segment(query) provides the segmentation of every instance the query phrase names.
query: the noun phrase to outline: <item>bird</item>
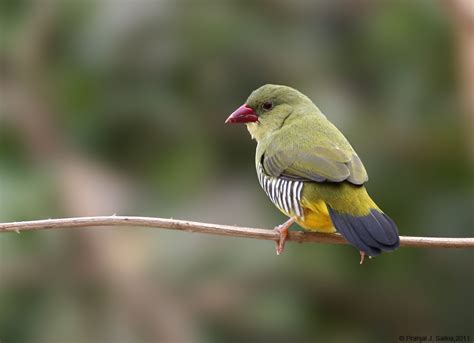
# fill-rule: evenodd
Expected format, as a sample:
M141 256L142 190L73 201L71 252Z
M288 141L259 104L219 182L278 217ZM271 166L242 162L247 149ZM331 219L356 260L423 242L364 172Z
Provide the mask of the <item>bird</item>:
M290 219L274 228L279 232L279 238L276 244L276 252L279 256L284 250L289 228L296 222L304 230L323 233L339 232L360 254L360 264L362 264L366 255L371 257L397 249L400 243L398 230L394 221L380 209L368 194L365 185L368 180L368 175L362 161L344 135L331 123L310 98L293 88L282 85L266 84L253 91L243 105L238 108L225 120L226 124L245 123L252 139L256 140L255 166L260 186L274 205Z

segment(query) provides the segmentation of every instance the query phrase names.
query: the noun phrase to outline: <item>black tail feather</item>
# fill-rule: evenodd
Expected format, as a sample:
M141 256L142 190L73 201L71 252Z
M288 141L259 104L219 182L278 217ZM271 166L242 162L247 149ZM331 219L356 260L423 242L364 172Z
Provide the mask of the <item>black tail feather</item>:
M333 209L328 204L329 213L334 226L341 235L354 246L361 251L365 252L368 256L374 256L379 254L383 251L391 251L399 247L399 237L396 225L391 218L376 209L372 209L368 215L359 217L339 212Z

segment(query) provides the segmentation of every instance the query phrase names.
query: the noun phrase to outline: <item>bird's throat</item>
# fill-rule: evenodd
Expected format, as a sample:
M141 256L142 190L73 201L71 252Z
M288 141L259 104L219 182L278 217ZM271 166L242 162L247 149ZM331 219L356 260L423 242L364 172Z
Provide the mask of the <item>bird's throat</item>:
M247 129L248 130L250 134L252 139L256 140L257 142L261 140L263 137L263 129L262 131L260 127L259 129L259 124L256 122L252 122L250 123L246 123Z
M247 128L252 138L253 139L257 141L257 143L262 141L266 139L276 132L280 127L281 126L277 123L279 122L257 122L253 123L246 123Z

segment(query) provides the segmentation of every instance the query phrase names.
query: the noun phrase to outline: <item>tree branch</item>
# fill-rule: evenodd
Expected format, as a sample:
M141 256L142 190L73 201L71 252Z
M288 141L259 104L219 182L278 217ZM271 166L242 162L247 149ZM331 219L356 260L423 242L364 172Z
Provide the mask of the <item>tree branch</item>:
M5 223L0 223L0 232L11 232L30 231L50 229L61 229L70 228L106 226L129 226L157 228L218 235L278 241L280 235L273 230L222 225L179 220L147 217L121 216L98 216L96 217L84 217L53 219L29 221ZM474 248L474 238L459 238L425 237L401 236L400 239L402 247L435 248ZM337 244L347 244L346 240L338 234L330 234L299 231L291 231L287 240L301 243L310 242Z

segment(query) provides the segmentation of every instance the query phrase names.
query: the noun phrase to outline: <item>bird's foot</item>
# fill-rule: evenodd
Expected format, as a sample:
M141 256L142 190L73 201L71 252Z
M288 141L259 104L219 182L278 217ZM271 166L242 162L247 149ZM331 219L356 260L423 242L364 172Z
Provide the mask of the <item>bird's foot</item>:
M278 232L279 234L279 239L276 243L276 251L277 255L279 255L283 253L285 245L288 235L289 227L294 223L294 219L290 218L288 221L274 228L274 230Z
M287 237L288 237L288 232L289 228L283 224L278 226L273 229L279 233L279 239L276 243L276 251L277 255L280 255L282 253L283 253Z
M365 259L365 254L366 256L365 252L361 251L359 251L360 255L360 265L361 265L363 264Z

